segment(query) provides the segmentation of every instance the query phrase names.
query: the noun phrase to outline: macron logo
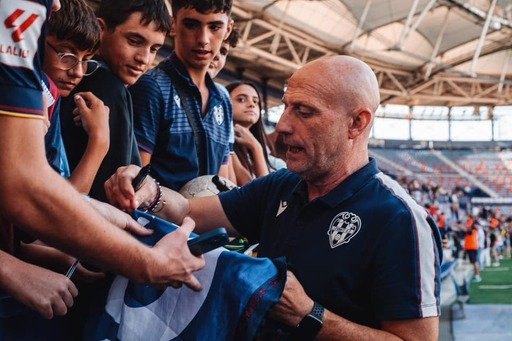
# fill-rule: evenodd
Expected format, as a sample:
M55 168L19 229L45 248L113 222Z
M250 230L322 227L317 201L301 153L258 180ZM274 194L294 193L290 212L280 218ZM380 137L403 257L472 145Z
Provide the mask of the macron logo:
M23 34L26 30L31 27L40 15L35 14L31 14L22 22L21 22L18 27L15 23L21 21L20 17L27 17L24 10L20 9L16 9L12 14L8 16L4 23L4 24L7 29L11 29L17 27L12 33L11 38L12 36L13 41L17 43L23 40Z
M280 201L280 206L279 204L278 210L276 216L277 217L286 210L286 209L288 205L289 204L285 201Z

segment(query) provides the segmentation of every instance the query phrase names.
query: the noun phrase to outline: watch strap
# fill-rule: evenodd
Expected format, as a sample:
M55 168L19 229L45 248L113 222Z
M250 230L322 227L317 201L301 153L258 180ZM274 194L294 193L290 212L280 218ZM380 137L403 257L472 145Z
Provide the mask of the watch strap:
M292 340L302 340L307 341L314 340L319 332L323 325L324 317L324 312L325 310L323 306L317 302L314 302L313 308L310 313L307 314L293 331L291 337Z

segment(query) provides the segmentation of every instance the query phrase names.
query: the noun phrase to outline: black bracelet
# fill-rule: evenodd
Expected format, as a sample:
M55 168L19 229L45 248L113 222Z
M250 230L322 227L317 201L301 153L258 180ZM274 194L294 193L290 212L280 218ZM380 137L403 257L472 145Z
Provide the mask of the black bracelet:
M163 191L160 185L158 183L159 191L159 199L157 203L151 210L152 213L157 213L161 211L166 204L166 202L164 198L163 197Z
M145 212L149 212L148 211L153 213L160 203L162 198L162 192L160 184L155 180L155 183L157 187L157 192L155 197L151 203L147 206L144 209Z

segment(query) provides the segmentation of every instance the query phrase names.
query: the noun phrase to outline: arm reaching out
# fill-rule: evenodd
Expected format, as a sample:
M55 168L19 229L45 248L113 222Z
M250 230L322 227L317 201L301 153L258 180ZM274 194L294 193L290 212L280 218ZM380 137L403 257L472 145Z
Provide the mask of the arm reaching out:
M0 251L0 262L2 265L0 268L0 287L2 288L20 302L39 312L44 318L50 319L57 315L65 315L74 302L74 298L78 293L77 289L70 279L62 275L40 267L26 263L6 253Z
M218 196L195 198L189 200L185 198L179 193L167 188L162 187L162 198L161 202L156 209L156 215L162 218L178 224L181 224L186 216L192 217L196 224L196 232L201 233L211 230L220 226L224 227L232 232L236 232L226 216L223 209ZM150 177L146 178L139 190L135 193L132 182L141 168L134 165L130 165L125 167L120 167L117 171L110 179L105 182L105 189L109 202L116 206L126 210L131 211L142 205L146 205L154 200L157 195L157 186L155 180Z

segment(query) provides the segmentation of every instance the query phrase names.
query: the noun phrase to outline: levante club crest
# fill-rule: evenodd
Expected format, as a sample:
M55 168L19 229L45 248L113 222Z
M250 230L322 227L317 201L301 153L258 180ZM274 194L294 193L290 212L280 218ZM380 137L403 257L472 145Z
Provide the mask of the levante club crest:
M331 248L334 248L347 243L358 233L361 227L361 219L356 215L350 212L342 212L335 216L330 225L329 229L327 233L329 236L329 240Z

